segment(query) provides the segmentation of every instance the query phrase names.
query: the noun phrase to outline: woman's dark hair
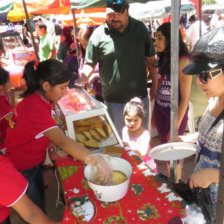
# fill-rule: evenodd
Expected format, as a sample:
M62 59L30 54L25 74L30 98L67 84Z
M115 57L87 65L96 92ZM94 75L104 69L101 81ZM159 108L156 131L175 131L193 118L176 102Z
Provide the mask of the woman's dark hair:
M88 41L94 30L94 27L84 27L79 30L77 38L78 40L83 39L87 41ZM81 52L83 57L85 57L85 50L80 43L81 47Z
M5 85L9 80L9 72L2 68L0 68L0 85Z
M24 93L23 92L22 97L24 97L28 96L37 91L40 91L44 93L44 91L42 87L43 82L48 81L51 86L52 87L57 86L56 85L64 83L70 80L71 76L71 74L66 66L61 62L57 60L53 59L49 59L38 64L34 61L28 62L25 66L23 77L25 79L26 85L26 89Z
M166 74L170 74L171 55L171 23L167 22L169 23L164 23L158 27L157 32L159 31L165 36L166 40L166 46L164 52L162 52L158 53L159 58L158 65L160 68L160 74L162 75ZM179 56L182 55L189 55L187 47L183 40L180 30L179 31Z
M71 32L71 30L72 32L71 27L67 26L65 26L62 31L62 33L65 38L66 44L67 42L68 48L73 42L73 38Z
M136 97L132 99L125 105L123 113L123 117L124 116L131 114L134 114L138 116L143 119L144 119L145 115L146 114L144 109L144 105L141 99L137 97Z

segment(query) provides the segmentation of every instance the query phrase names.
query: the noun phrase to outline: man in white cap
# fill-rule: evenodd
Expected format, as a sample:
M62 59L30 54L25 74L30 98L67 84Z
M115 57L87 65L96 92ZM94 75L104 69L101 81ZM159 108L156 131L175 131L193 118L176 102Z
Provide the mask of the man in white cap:
M143 122L144 127L148 129L149 115L149 101L147 89L147 67L152 78L152 87L150 91L151 100L154 99L158 83L157 71L155 55L156 54L154 45L144 24L129 16L128 10L129 6L127 2L123 0L106 0L106 10L107 18L106 23L97 28L93 33L89 40L86 52L85 61L81 76L77 83L82 84L86 83L94 69L95 65L99 62L101 85L102 83L102 94L109 113L120 135L124 125L123 116L123 110L126 103L132 98L137 96L141 98L145 106L147 116Z

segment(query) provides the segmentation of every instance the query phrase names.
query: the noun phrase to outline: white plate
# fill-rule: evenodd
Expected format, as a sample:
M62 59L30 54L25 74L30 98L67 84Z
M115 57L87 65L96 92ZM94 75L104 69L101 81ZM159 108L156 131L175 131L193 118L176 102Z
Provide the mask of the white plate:
M153 148L149 151L149 156L154 159L163 161L176 160L183 159L188 157L196 153L196 144L190 143L178 142L174 142L172 143L168 143L157 146Z

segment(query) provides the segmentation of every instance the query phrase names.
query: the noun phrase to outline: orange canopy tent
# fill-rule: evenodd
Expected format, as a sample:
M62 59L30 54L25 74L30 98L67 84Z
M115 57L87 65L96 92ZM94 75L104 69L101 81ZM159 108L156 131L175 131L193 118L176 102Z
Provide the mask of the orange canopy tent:
M75 10L76 24L78 26L79 26L84 23L85 24L86 24L89 26L97 26L104 23L106 19L106 11L105 7L101 7L99 8L85 9L79 10ZM73 20L71 12L69 15L62 16L61 18L63 25L73 26Z
M69 13L70 7L70 2L69 0L25 0L25 2L29 16L29 18L31 17L31 13L33 13L36 11L42 11L43 13L39 13L43 15L45 11L46 12L52 13L49 11L53 9L58 9L63 6L68 8L67 13ZM13 0L13 5L12 9L8 12L7 18L12 22L18 21L21 20L26 19L26 16L24 11L23 2L22 0ZM61 1L63 1L63 4L68 4L66 5L62 5ZM59 10L62 11L62 8Z
M30 19L32 13L33 14L58 14L67 15L63 21L63 25L67 25L72 26L73 24L73 18L71 12L70 0L25 0L26 5L29 16ZM105 7L99 7L101 8L96 8L79 10L75 10L76 20L77 26L79 26L83 23L90 25L99 25L105 22ZM26 19L26 14L25 16L22 0L13 0L13 7L9 12L7 16L8 19L12 22L18 21L21 20Z

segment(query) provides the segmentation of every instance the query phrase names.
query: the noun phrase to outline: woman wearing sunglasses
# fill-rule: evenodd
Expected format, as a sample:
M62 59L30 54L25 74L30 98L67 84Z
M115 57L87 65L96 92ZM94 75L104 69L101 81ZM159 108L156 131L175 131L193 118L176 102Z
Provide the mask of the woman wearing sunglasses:
M199 187L205 188L209 187L214 209L216 208L218 190L219 174L221 153L223 133L224 123L224 45L224 41L223 37L224 33L224 26L210 31L200 38L196 44L192 53L193 57L193 61L183 69L183 73L187 75L197 75L197 84L200 85L205 94L210 98L208 106L198 124L198 133L186 136L179 136L174 140L178 141L191 142L197 141L197 148L196 165L193 173L190 177L189 184L190 188Z

